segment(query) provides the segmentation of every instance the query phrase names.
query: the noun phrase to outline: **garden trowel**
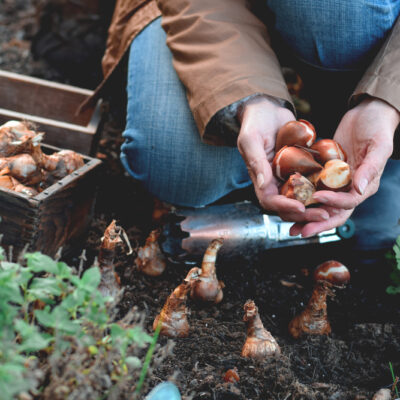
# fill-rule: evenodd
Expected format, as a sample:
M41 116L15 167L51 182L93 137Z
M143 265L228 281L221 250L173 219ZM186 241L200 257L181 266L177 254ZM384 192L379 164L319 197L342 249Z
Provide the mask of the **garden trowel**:
M252 203L247 201L233 204L218 205L195 209L176 209L170 216L169 220L164 226L160 239L160 244L164 253L174 260L187 260L202 256L208 245L214 239L222 237L224 244L219 252L219 257L251 256L269 249L279 248L310 244L320 244L338 241L352 237L355 231L353 222L349 220L342 226L321 233L312 237L304 238L300 236L290 236L289 231L294 222L285 222L278 216L265 214L261 209Z

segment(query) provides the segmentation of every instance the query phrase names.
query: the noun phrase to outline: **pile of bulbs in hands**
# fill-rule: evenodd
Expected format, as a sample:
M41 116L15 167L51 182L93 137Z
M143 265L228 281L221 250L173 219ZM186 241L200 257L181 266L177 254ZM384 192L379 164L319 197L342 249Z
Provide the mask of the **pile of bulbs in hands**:
M323 139L316 141L316 132L314 127L310 122L301 119L297 121L291 121L282 126L278 132L276 141L275 154L272 165L272 169L275 177L284 182L280 189L280 193L286 197L300 201L307 206L318 202L312 198L314 191L319 190L346 191L350 189L352 179L350 166L347 162L347 156L340 144L331 139Z

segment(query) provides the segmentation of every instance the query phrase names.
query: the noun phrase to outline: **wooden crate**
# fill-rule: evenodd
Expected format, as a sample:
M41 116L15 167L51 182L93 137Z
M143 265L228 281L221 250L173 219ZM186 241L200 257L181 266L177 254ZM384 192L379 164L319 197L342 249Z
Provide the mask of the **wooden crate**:
M10 120L26 120L35 123L40 131L45 132L44 142L64 149L70 149L86 155L93 155L102 125L101 100L94 107L89 108L79 115L75 114L79 105L93 93L93 91L13 73L0 70L0 125Z
M100 160L83 155L85 164L80 168L51 186L36 196L32 197L0 187L0 233L3 235L1 245L7 247L12 244L15 258L27 243L30 251L40 251L51 256L55 255L59 248L62 247L64 255L76 247L80 248L82 243L86 236L93 212L101 162ZM43 151L49 154L61 149L46 145L42 145Z

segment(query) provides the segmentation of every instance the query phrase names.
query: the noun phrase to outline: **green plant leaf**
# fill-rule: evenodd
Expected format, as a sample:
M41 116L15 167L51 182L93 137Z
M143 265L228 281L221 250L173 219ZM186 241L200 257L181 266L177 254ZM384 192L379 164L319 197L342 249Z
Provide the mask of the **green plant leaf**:
M15 327L16 331L20 334L23 339L19 347L19 352L35 352L43 349L47 347L51 341L48 335L41 334L38 329L35 325L31 325L22 320L17 320L15 323Z
M28 292L33 295L38 299L43 300L55 296L60 296L62 292L60 287L59 282L56 278L50 276L45 278L34 278L32 282L29 287Z
M34 315L35 313L35 317L40 324L45 327L50 328L54 328L55 326L55 318L53 314L51 313L50 308L51 307L47 306L42 310L35 310Z
M31 271L36 272L46 272L51 273L56 275L58 271L57 262L52 259L48 256L38 252L33 253L28 253L24 256L27 261L27 266Z
M87 269L84 273L79 283L79 287L83 288L89 292L92 292L95 288L96 290L99 284L100 284L101 276L100 271L98 267L93 267L88 269Z
M400 286L394 287L396 286L389 286L386 290L387 293L391 295L393 295L400 294Z

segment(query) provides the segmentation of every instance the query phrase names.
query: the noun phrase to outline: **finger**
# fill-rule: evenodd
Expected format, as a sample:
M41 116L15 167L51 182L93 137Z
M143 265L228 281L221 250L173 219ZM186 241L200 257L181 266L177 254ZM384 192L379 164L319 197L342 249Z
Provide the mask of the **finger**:
M325 221L329 219L329 213L325 210L321 208L315 208L311 209L306 209L304 213L298 214L300 213L280 213L279 215L283 221L297 222L312 222Z
M300 235L303 228L305 224L303 223L294 223L296 224L292 225L289 231L290 236L296 236Z
M331 216L328 220L319 222L312 222L304 224L300 232L303 237L308 237L313 236L321 232L326 231L344 224L349 217L352 213L352 210L342 210L336 214Z
M366 156L359 167L357 169L354 174L353 185L358 193L362 195L366 192L368 187L370 183L377 179L379 180L389 156L387 153L386 147L382 144L371 150Z
M241 135L238 141L238 148L247 166L251 178L256 189L261 190L265 188L268 185L272 178L272 172L268 162L266 153L264 149L264 144L262 138L257 135L253 136L249 135Z
M322 204L328 206L345 209L349 210L354 208L360 203L362 199L358 193L353 189L349 192L337 192L324 190L318 191L313 194L313 199Z
M260 203L263 208L270 211L275 212L279 214L291 213L296 214L303 214L305 211L305 206L300 202L296 200L288 198L282 195L263 195Z

